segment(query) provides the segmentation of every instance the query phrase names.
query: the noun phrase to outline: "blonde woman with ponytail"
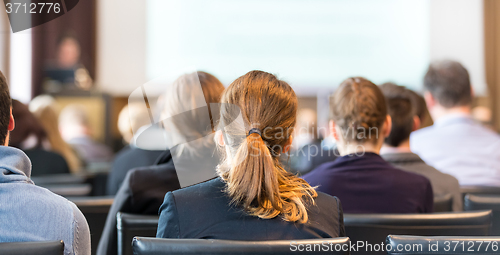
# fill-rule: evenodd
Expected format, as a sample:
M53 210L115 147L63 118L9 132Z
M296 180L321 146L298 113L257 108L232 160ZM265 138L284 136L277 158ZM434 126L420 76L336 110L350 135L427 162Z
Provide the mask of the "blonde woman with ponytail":
M317 191L302 179L284 170L279 160L280 153L287 153L293 139L291 135L296 122L297 98L291 87L285 82L278 79L272 74L260 71L252 71L235 80L223 93L220 108L220 119L215 139L220 146L225 158L218 168L219 177L172 192L168 192L160 209L157 238L201 238L243 240L281 240L323 238L345 236L342 208L338 199Z

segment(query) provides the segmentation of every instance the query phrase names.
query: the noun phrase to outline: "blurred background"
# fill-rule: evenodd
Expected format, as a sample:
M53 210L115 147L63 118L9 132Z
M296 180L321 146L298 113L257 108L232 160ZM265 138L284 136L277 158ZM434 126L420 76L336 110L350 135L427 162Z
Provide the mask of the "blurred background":
M461 62L469 71L474 90L473 117L494 130L500 131L500 66L500 1L494 0L307 0L214 0L210 1L196 0L81 0L63 16L36 27L13 33L4 5L0 5L0 69L8 79L13 100L16 128L11 135L11 145L23 149L33 162L32 174L34 182L75 201L89 221L94 252L112 199L116 192L126 173L109 182L108 174L113 167L128 169L141 166L152 165L165 148L157 144L137 153L142 153L143 162L134 162L135 166L112 164L115 159L134 149L134 132L151 124L151 112L146 109L160 97L161 90L145 90L157 78L175 79L174 70L186 69L204 71L215 75L226 87L238 77L255 68L276 74L292 86L299 97L298 130L294 140L294 149L317 143L327 147L328 97L341 81L351 76L362 76L378 84L392 82L421 92L423 75L432 60L451 59ZM312 164L310 160L291 159L291 170L304 173L325 160L332 160L333 155ZM140 104L129 104L129 95L138 92ZM90 203L80 198L89 196L99 198ZM97 203L99 207L86 210L84 206ZM432 121L429 115L423 126L431 125Z
M119 122L120 111L127 105L129 95L140 86L173 70L189 66L214 74L226 87L231 81L250 70L259 69L274 73L291 84L299 97L300 114L299 122L321 131L312 133L315 138L325 138L328 115L328 96L342 80L350 76L363 76L377 83L392 82L406 86L418 92L422 89L422 78L428 64L432 60L448 58L460 61L470 72L475 94L474 117L496 130L500 130L500 103L495 99L500 93L500 44L498 39L500 35L500 3L495 0L394 0L312 1L292 0L251 1L153 0L140 1L122 0L85 0L80 2L63 16L33 28L13 33L6 14L0 16L0 68L10 82L12 97L29 106L30 112L40 114L42 108L50 108L63 140L73 148L79 161L70 155L63 155L72 173L83 167L95 172L107 172L114 154L128 144L132 120ZM30 131L20 138L20 147L34 147ZM97 155L86 155L86 146L99 149ZM149 97L156 98L160 92L147 92ZM45 132L56 148L56 138ZM145 125L142 120L132 125ZM3 4L0 11L6 13ZM42 95L41 100L32 100Z

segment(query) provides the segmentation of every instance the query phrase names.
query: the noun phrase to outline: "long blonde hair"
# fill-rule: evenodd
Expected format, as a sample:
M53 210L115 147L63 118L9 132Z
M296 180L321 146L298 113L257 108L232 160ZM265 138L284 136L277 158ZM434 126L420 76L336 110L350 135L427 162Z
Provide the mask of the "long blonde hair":
M45 131L52 150L60 154L66 161L69 167L71 173L78 173L81 169L82 165L81 161L73 150L71 146L64 141L59 131L58 122L58 110L55 102L53 98L46 95L35 97L30 103L30 110L37 118L43 127Z
M233 203L240 205L250 214L264 219L268 219L280 216L287 221L304 223L308 221L307 204L314 204L314 199L317 195L316 191L304 180L286 171L280 163L279 156L283 149L287 145L296 122L297 106L297 98L291 87L285 82L278 79L272 74L260 71L252 71L235 80L223 93L221 101L221 118L219 126L223 131L227 154L226 159L219 167L219 174L226 183L226 191L232 199ZM237 115L242 118L235 118L235 108L239 109ZM252 130L258 129L256 133L247 134Z

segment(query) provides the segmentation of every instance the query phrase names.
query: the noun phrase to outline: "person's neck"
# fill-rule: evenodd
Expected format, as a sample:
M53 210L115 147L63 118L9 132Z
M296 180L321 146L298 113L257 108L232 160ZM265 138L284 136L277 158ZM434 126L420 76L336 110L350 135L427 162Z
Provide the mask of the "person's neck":
M439 105L434 107L431 112L431 115L434 121L436 121L444 117L451 115L456 115L460 114L465 115L469 115L471 114L471 110L470 106L459 106L450 108L446 108L442 106Z
M406 153L411 152L410 145L410 140L408 139L399 144L399 145L395 147L384 143L381 150L381 154L393 152L400 153Z
M341 156L349 155L352 154L361 155L365 153L372 152L370 153L380 154L381 145L375 144L368 142L366 142L361 144L357 143L350 143L346 145L347 144L340 145L339 143L338 149Z

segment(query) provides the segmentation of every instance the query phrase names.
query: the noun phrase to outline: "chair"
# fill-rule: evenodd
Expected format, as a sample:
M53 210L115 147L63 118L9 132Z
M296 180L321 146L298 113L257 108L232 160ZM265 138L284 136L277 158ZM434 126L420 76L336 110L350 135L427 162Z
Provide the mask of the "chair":
M45 241L43 242L20 242L4 243L0 243L0 254L17 255L30 255L34 254L41 255L63 255L64 249L64 245L63 241Z
M91 237L91 244L92 254L95 254L106 221L107 215L111 206L113 202L113 197L72 197L68 199L70 199L80 210L83 214L87 220L90 229Z
M440 197L434 197L434 212L449 212L453 211L452 206L453 199L451 194L447 194L447 195Z
M500 187L477 186L476 186L461 186L460 189L460 191L463 197L467 196L466 195L466 194L483 195L500 195Z
M49 190L54 193L67 198L70 197L76 197L87 196L91 195L92 189L92 185L90 184L85 183L81 184L48 184L41 187L43 187Z
M387 250L387 255L408 255L429 254L438 255L461 254L499 254L499 249L500 237L488 237L450 236L434 236L430 237L416 236L407 236L389 235L386 240L386 248L391 250Z
M448 213L416 214L344 214L344 221L347 235L354 242L362 241L372 244L378 244L383 243L388 235L443 235L484 236L488 235L491 223L492 211L487 211ZM352 254L376 254L376 252L353 251ZM386 254L379 250L378 254Z
M216 255L223 254L245 254L270 255L295 254L299 253L310 254L320 254L349 255L349 237L325 239L288 240L270 241L242 241L226 240L204 239L169 239L155 238L135 237L132 244L134 255L165 255L198 254L207 255L212 254Z
M470 194L465 197L464 206L464 211L483 210L492 210L492 226L490 234L494 236L500 236L500 195L470 195Z
M132 241L135 236L150 237L156 237L158 222L159 217L150 215L138 215L118 212L116 216L117 218L117 246L118 255L131 255L133 254L131 245Z
M47 188L53 192L62 196L102 196L106 195L105 188L107 182L108 174L99 172L97 173L75 174L56 174L37 176L31 178L36 185Z

